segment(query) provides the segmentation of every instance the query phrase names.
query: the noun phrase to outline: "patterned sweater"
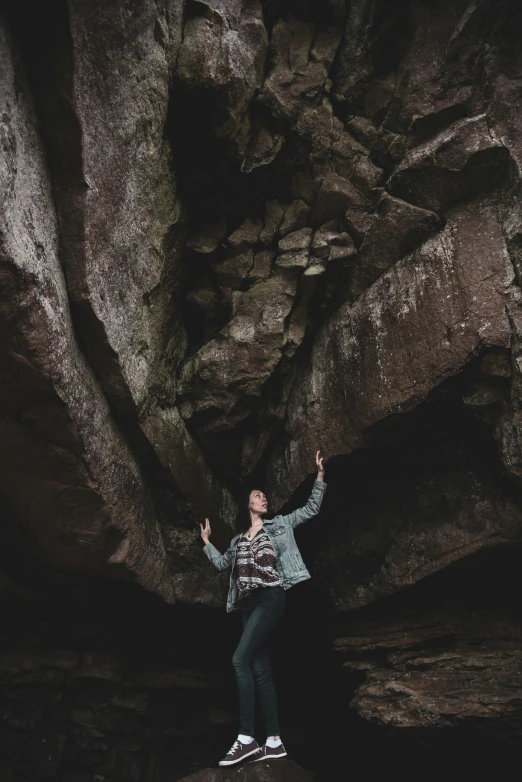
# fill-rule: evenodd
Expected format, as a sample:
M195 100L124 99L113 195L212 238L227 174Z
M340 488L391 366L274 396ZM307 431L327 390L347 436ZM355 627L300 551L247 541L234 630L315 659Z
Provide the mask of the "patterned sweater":
M234 571L240 599L257 587L282 586L282 580L276 565L276 557L273 546L267 533L262 528L250 541L242 536L237 543L236 563Z

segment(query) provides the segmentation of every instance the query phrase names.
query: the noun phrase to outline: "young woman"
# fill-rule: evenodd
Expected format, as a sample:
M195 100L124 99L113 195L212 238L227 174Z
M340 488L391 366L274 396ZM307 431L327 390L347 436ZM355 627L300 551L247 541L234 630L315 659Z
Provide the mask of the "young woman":
M316 454L317 476L307 504L289 514L264 520L268 507L267 499L261 490L252 490L240 503L239 512L245 516L242 532L233 538L225 554L221 555L209 540L211 532L209 519L205 518L205 525L200 524L201 536L205 544L203 551L219 571L231 567L230 583L227 601L227 612L240 609L243 629L241 638L232 660L236 675L239 697L239 735L219 766L233 765L249 757L253 760L284 757L287 753L280 739L277 705L269 658L269 637L282 615L285 607L285 590L310 577L297 547L294 536L295 527L319 513L325 489L323 459L318 450ZM257 686L268 738L263 746L258 745L254 737L255 690Z

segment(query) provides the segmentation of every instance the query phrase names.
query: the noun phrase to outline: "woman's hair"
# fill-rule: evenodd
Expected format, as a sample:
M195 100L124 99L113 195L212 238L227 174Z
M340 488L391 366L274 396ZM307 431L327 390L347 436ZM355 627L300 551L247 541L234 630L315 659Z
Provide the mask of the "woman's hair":
M260 488L255 486L241 493L238 505L238 509L236 517L236 533L240 533L245 531L251 527L251 520L248 506L251 492Z

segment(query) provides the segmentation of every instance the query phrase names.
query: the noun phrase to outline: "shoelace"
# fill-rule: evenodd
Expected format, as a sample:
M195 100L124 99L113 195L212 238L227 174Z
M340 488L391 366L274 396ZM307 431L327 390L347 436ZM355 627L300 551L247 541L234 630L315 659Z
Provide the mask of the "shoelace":
M233 754L236 750L240 748L241 744L239 740L236 739L236 740L229 751L228 755L229 754Z

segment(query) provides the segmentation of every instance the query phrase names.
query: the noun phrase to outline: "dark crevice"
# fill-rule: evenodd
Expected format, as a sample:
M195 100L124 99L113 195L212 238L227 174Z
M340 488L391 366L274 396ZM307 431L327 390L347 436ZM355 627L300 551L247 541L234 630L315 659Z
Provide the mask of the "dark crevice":
M469 107L463 103L457 103L434 114L429 114L419 118L414 121L411 128L411 133L410 146L416 146L437 135L457 121L470 116L469 111Z
M402 0L393 4L392 10L386 0L380 0L375 5L371 29L369 35L369 51L373 65L373 78L380 80L392 73L396 72L410 45L413 29L413 24L411 10L411 0Z

